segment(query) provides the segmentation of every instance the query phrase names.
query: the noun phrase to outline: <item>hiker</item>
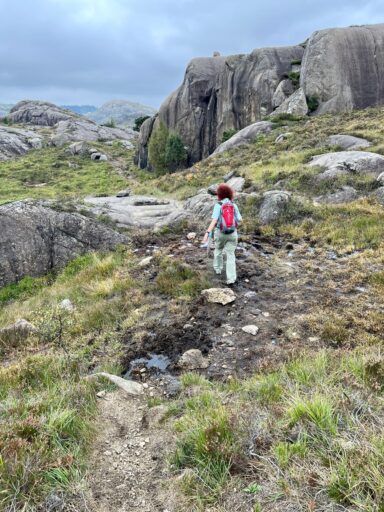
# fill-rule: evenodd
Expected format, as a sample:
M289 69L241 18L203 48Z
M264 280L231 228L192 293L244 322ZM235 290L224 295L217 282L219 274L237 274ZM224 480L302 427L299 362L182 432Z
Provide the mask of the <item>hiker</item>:
M214 230L215 245L213 266L216 274L220 275L223 268L223 251L225 248L226 260L226 283L229 285L236 283L236 265L235 252L238 240L237 227L242 218L238 208L233 202L234 195L234 191L228 184L220 184L217 189L218 202L215 204L212 215L212 220L204 236L203 243L207 243L209 238Z

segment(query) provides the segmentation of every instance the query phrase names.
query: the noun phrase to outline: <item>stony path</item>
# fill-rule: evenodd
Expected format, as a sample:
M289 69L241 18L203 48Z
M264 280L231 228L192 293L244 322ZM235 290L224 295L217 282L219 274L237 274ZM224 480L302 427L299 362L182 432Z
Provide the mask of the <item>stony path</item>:
M120 390L105 395L99 401L99 421L96 426L98 434L93 446L93 450L89 465L91 469L88 473L82 498L76 509L80 512L130 512L137 511L144 512L165 511L161 503L160 481L164 475L164 452L166 445L169 446L169 438L165 444L163 431L158 425L154 426L145 421L144 415L147 408L145 398L130 397Z

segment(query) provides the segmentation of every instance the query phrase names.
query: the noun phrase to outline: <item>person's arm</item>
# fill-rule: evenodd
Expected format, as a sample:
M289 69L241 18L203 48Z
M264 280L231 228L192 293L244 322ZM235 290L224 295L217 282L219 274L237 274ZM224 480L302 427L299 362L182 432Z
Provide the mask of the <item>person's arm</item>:
M212 219L212 220L205 234L203 239L203 243L206 243L208 240L208 238L215 227L217 223L217 219Z
M207 242L211 232L212 232L216 225L220 216L221 210L221 205L218 203L216 203L213 210L211 223L208 227L203 239L203 243Z

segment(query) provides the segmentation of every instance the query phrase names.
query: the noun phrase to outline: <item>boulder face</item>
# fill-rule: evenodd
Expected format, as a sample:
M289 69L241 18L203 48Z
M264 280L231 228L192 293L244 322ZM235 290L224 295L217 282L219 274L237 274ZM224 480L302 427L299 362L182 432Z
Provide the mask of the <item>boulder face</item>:
M69 261L79 255L92 250L111 250L119 244L124 244L128 242L127 238L102 224L81 215L56 211L42 204L25 202L14 202L0 207L0 287L16 282L26 276L40 276L46 274L50 270L62 267Z
M161 120L170 129L178 132L188 149L190 163L198 161L212 153L220 143L225 130L232 128L239 130L259 120L273 111L273 96L278 85L292 70L292 62L301 60L304 50L302 46L258 49L247 55L238 55L226 57L196 58L188 65L182 85L166 99L160 108L157 122L145 122L141 128L142 134L139 145L138 163L142 167L147 166L147 156L146 147L151 132Z
M232 148L243 144L247 144L252 142L261 134L269 133L272 129L273 125L270 121L259 121L244 128L235 134L230 138L226 141L222 143L217 147L213 153L213 155L219 154Z
M5 126L0 126L0 161L7 160L24 154L31 149L39 149L42 147L43 143L42 137L37 133L31 130L27 130Z
M384 104L384 24L322 30L313 34L305 46L257 49L248 55L220 56L193 59L188 66L181 86L164 101L157 117L143 124L136 161L141 168L148 167L148 144L151 134L158 127L161 120L169 129L177 131L188 149L190 164L205 158L214 152L221 142L224 131L230 129L240 130L260 120L274 112L304 115L308 113L307 102L314 114L326 112L338 112Z
M60 121L64 121L69 119L80 118L77 114L59 107L49 102L24 100L18 103L12 108L7 116L8 121L12 123L27 124L42 126L54 126Z
M363 108L384 103L384 24L331 29L316 31L309 39L302 63L301 78L301 85L307 97L316 97L321 103L316 113L349 111L356 108Z

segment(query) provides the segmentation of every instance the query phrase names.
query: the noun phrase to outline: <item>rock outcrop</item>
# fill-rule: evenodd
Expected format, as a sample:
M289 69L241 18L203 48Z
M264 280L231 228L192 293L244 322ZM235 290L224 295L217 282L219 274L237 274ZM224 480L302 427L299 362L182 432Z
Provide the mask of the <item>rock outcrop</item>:
M29 202L15 202L0 207L0 287L16 282L26 276L41 276L53 269L62 267L69 261L79 255L91 250L112 250L117 244L124 244L128 242L127 238L104 225L81 215L56 211L42 204Z
M41 136L34 131L21 129L7 126L0 126L0 161L7 160L24 154L31 149L40 149L43 144L43 140Z
M192 60L188 66L182 85L164 101L160 109L158 117L151 123L147 121L142 127L140 142L138 162L141 167L145 167L147 163L147 155L146 148L151 132L156 129L161 121L170 129L178 132L188 149L190 163L198 161L212 153L220 143L224 131L230 128L241 129L259 120L273 111L273 97L279 83L288 76L292 69L292 63L301 59L304 51L302 46L256 49L251 54L226 57L197 58Z
M213 153L213 155L216 155L232 148L240 145L252 143L259 136L257 135L268 133L272 130L273 124L268 121L259 121L239 131L226 141L222 143L217 147Z
M263 197L263 201L260 208L259 213L259 217L260 223L264 225L272 223L279 219L286 209L289 202L290 202L291 196L289 192L276 190L272 190L264 193Z
M306 115L309 109L314 113L349 111L355 108L362 108L384 103L384 24L332 29L315 32L304 46L258 49L247 55L193 59L188 65L182 85L164 101L160 109L159 115L143 124L136 163L142 168L148 167L148 142L153 131L163 122L170 129L178 132L188 149L189 163L193 163L212 154L220 143L224 131L230 129L240 130L264 118L273 112Z
M308 166L320 166L325 170L317 177L320 179L333 179L339 176L351 174L370 175L377 177L384 171L384 156L372 152L356 151L342 151L323 154L313 157Z
M8 121L12 123L23 124L28 124L42 126L48 126L52 127L60 121L64 121L70 119L75 119L80 118L77 114L59 107L51 103L42 101L37 101L25 100L19 102L12 108L7 116Z
M108 197L89 197L85 199L85 202L94 214L107 216L115 222L119 226L128 228L132 227L141 228L149 228L158 229L164 226L173 226L188 217L188 213L179 202L172 200L164 200L153 197L141 196L112 196Z
M300 84L307 96L316 98L320 102L316 113L349 111L355 108L363 108L384 103L384 24L328 29L315 32L309 40L303 57Z
M1 153L1 140L4 140L3 147L7 146L6 152L12 156L20 154L28 150L30 145L37 144L38 138L42 139L42 135L39 135L38 128L44 127L48 127L52 128L52 134L46 143L61 147L68 142L89 141L104 141L123 140L127 145L127 149L133 148L132 141L137 137L137 133L130 128L116 128L99 125L92 121L73 112L64 109L48 102L36 101L21 101L13 107L7 117L8 121L14 124L33 126L36 131L35 135L28 131L13 127L5 128L1 128L3 133L0 133L0 155ZM15 142L5 140L5 130L7 130L7 134L8 139L12 136L14 140L18 136L21 141L18 146L23 146L22 151L16 152L11 146L15 146Z
M136 136L135 132L129 128L112 128L98 125L91 121L84 118L75 118L61 121L54 127L55 131L51 138L51 143L55 146L62 146L68 142L85 141L90 141L130 140L135 138Z
M328 137L326 141L326 145L333 145L341 147L344 150L358 150L366 148L371 146L371 143L366 139L349 135L340 134L336 134Z

